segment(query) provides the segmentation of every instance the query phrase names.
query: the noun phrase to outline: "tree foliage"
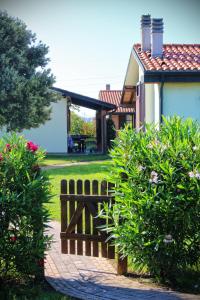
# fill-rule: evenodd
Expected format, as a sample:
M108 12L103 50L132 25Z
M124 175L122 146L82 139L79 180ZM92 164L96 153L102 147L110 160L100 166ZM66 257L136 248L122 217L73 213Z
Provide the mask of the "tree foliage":
M37 127L50 118L50 106L51 102L56 101L56 94L50 90L50 88L54 82L54 78L50 70L46 68L50 58L47 58L48 48L44 43L36 41L36 35L31 32L21 20L11 17L5 12L0 12L0 90L0 127L5 127L7 131L29 129L33 127Z
M78 135L82 134L84 135L95 136L96 134L96 128L94 120L88 122L84 120L81 116L77 115L74 111L71 111L71 124L70 133L73 135Z

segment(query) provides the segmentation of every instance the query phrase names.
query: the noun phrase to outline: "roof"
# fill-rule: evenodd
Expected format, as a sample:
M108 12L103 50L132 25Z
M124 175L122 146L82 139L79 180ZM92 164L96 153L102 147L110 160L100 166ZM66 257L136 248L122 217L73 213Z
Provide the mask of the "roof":
M200 71L200 44L163 44L163 58L155 57L151 57L151 51L141 51L141 44L134 44L133 49L137 55L142 65L146 71Z
M106 102L96 99L86 96L75 93L62 89L56 87L52 87L52 91L53 90L60 93L64 96L66 97L70 97L72 104L85 107L90 109L99 110L101 109L106 110L112 110L116 108L116 105L105 101Z
M99 99L103 100L102 101L116 105L117 109L115 113L132 113L134 112L134 108L132 107L122 107L120 103L122 95L122 91L120 90L101 90L99 93Z

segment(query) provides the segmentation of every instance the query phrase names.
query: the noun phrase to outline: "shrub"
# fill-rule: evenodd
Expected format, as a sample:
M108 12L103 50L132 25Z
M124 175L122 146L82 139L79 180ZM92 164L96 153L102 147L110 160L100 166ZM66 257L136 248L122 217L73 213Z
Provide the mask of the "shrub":
M48 202L50 198L48 178L41 172L39 165L44 156L44 152L31 142L27 142L22 136L13 135L4 137L0 141L0 232L0 278L3 279L13 276L27 276L36 277L40 275L44 265L44 252L51 240L44 234L45 225L48 220L48 213L43 204Z
M114 140L116 136L116 132L115 125L111 117L110 117L106 120L107 132L107 137L106 135L107 141L107 148L110 149L111 149L113 143L113 139Z
M151 274L163 280L169 280L175 283L177 272L183 270L198 263L200 256L200 133L198 124L189 119L185 121L178 117L174 117L170 119L164 119L159 131L152 125L146 125L144 130L138 131L126 128L120 132L114 143L114 148L111 152L112 160L112 168L111 179L116 185L115 191L116 201L110 212L113 222L109 231L111 231L116 243L120 248L123 255L129 255L133 262L142 265L146 265Z

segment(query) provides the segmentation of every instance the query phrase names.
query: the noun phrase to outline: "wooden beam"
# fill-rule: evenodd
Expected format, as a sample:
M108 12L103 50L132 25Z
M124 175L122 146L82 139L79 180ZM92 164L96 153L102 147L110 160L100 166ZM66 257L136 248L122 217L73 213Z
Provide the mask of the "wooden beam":
M106 235L106 237L101 235L94 235L84 234L80 234L76 233L78 234L71 233L61 232L60 234L60 238L63 239L75 240L90 241L105 242L107 237Z
M60 196L60 200L63 201L63 200L68 201L73 201L88 202L107 202L114 198L114 196L100 195L73 195L61 194Z
M74 229L79 219L82 214L83 209L85 205L85 203L84 202L80 202L72 217L70 222L66 230L66 233L71 233Z

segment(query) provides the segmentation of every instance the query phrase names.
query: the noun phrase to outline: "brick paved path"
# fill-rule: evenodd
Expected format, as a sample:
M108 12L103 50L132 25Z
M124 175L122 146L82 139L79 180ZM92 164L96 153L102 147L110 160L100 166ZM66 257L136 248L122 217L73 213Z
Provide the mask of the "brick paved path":
M155 288L149 285L140 283L136 280L122 276L118 276L114 267L110 260L103 258L96 258L92 257L61 254L60 247L59 232L60 234L60 223L56 222L51 222L50 234L54 234L54 242L51 249L48 253L45 273L47 281L58 291L71 296L86 300L155 300L178 300L182 299L189 300L195 300L200 299L200 296L181 294L170 291L167 291L160 288Z

